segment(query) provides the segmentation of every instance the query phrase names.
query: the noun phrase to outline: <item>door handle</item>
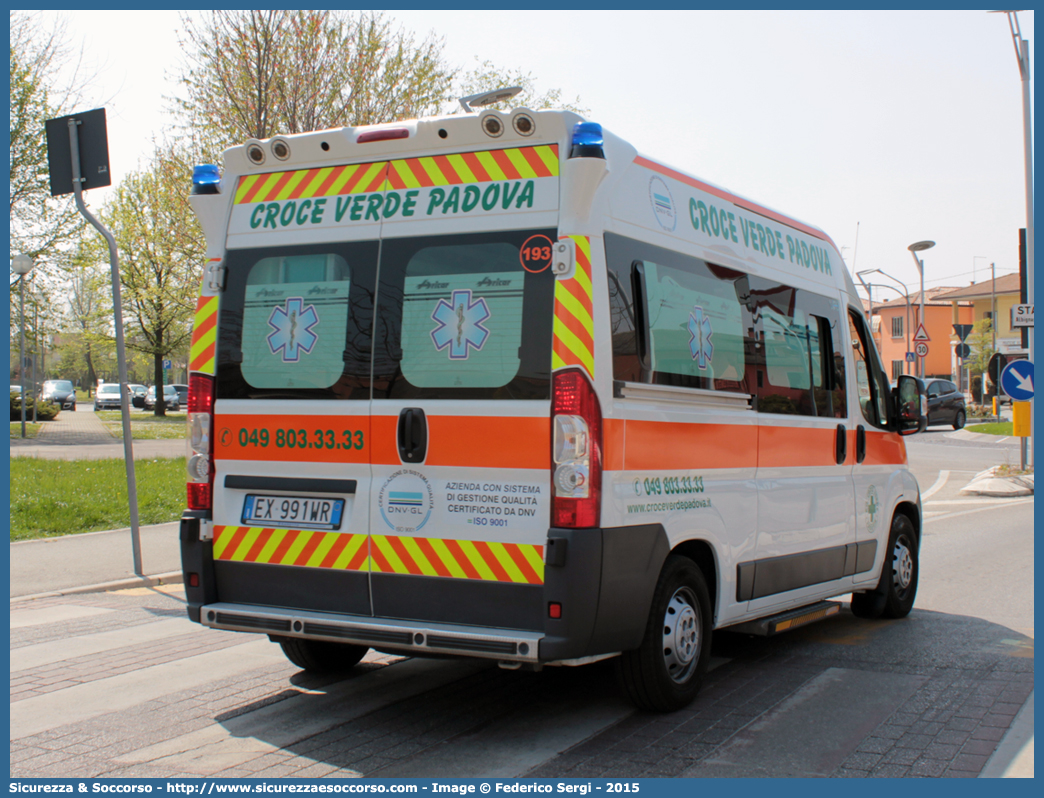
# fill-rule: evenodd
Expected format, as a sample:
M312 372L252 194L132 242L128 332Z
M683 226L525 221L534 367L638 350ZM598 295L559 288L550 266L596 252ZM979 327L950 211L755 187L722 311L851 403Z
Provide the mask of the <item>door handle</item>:
M397 428L398 447L401 460L405 463L420 463L425 460L427 445L427 428L425 415L423 410L419 408L404 408L400 412Z
M856 457L857 463L862 463L866 456L866 433L865 428L861 425L857 426L856 445Z
M843 423L836 426L835 449L835 461L837 465L842 465L847 457L847 431Z

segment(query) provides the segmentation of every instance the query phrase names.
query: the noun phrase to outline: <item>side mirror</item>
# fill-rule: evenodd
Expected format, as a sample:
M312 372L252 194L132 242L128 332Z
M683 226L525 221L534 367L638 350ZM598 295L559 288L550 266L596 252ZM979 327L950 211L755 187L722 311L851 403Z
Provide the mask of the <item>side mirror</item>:
M893 392L893 398L896 422L896 429L900 435L910 435L925 431L927 424L927 400L923 382L919 379L910 375L899 375L897 385Z

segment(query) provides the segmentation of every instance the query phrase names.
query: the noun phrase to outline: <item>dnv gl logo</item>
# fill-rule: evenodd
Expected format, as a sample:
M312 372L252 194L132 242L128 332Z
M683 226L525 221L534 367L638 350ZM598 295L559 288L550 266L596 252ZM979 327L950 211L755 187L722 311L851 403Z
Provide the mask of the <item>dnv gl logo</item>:
M484 299L480 298L473 303L471 289L453 290L450 302L441 299L430 317L440 325L430 333L437 351L449 347L449 358L455 361L469 358L471 348L480 352L491 332L481 323L490 318L491 314Z
M278 306L274 308L268 320L268 324L274 330L267 338L271 353L276 354L282 350L282 362L298 362L302 350L307 354L311 352L318 338L317 334L312 331L319 321L314 305L304 306L303 298L297 297L287 298L285 308Z
M687 328L690 333L690 339L689 343L692 360L697 361L699 369L707 369L713 357L712 328L710 320L704 313L703 307L694 306L693 312L689 314Z

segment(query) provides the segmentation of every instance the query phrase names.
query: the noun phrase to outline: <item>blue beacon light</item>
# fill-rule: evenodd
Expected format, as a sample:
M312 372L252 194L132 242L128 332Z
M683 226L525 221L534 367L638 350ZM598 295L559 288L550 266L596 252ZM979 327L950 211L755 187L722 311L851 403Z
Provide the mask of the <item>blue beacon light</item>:
M575 124L573 129L571 146L569 158L583 157L605 159L603 147L604 139L601 124L590 122L581 122Z
M193 183L192 194L196 195L205 194L216 194L220 193L219 183L220 183L220 174L217 166L213 164L203 164L194 167L192 181Z

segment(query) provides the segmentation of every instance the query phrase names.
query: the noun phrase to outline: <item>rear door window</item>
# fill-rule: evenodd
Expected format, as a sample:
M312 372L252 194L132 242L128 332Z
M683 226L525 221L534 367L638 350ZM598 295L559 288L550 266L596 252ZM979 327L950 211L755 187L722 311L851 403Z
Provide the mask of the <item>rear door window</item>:
M228 280L219 318L218 397L223 398L369 398L372 303L378 244L373 241L320 245L276 247L229 251L227 256Z
M375 398L548 398L549 392L555 278L550 269L550 256L544 265L522 264L521 249L539 244L549 250L555 237L554 230L532 230L383 240L381 258L381 275L375 349Z

